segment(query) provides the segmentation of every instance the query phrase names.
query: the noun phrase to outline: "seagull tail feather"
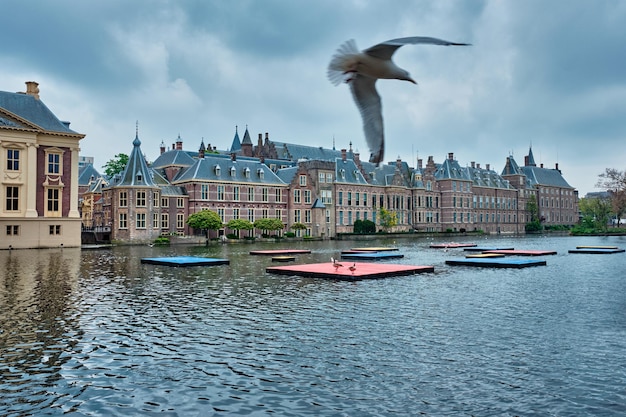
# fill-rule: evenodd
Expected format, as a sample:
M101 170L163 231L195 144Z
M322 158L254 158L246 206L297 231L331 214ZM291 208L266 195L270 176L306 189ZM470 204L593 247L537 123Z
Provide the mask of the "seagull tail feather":
M351 39L342 44L337 50L337 51L333 56L329 64L327 74L329 79L333 85L337 85L348 80L351 77L346 73L354 63L353 59L355 55L360 53L356 45L355 41Z

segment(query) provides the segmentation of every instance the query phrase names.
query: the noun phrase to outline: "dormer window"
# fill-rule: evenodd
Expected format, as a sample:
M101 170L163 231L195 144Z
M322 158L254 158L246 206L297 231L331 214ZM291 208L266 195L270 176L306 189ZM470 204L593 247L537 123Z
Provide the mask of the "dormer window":
M341 179L344 179L345 181L345 169L341 169L340 171L340 175Z
M142 182L143 178L142 174L140 173L142 172L138 172L136 175L136 180L138 183Z
M231 177L235 177L236 175L236 169L233 165L230 169L230 173Z
M247 166L245 169L244 167L244 175L246 178L250 178L250 170Z
M262 168L258 168L257 171L257 175L258 173L259 178L263 179L264 177L264 172Z
M216 176L220 176L221 172L221 168L220 165L215 165L214 167L214 171Z

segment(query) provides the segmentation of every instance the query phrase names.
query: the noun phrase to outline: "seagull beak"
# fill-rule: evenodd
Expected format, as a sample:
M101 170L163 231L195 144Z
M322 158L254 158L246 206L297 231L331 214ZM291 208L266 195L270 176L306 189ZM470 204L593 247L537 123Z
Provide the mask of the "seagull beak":
M409 77L405 80L408 81L414 84L417 84L416 81L415 81L411 78Z

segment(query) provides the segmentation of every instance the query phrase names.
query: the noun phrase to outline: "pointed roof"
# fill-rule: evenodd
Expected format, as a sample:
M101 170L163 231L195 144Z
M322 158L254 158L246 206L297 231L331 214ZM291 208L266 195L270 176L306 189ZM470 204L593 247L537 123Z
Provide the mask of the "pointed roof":
M138 131L133 142L133 149L129 157L129 159L125 169L121 176L121 180L115 185L118 186L158 187L153 180L151 171L148 167L140 147L141 143L138 137Z
M532 150L532 147L529 148L529 149L527 165L525 166L536 166Z
M230 148L230 152L236 152L240 150L241 148L241 142L238 133L237 125L236 127L236 131Z
M247 125L245 131L243 140L241 143L242 146L244 144L248 145L252 145L252 143L248 129Z
M519 166L514 159L512 155L511 155L507 157L507 158L505 166L501 174L502 176L509 175L524 175L523 171L521 170Z

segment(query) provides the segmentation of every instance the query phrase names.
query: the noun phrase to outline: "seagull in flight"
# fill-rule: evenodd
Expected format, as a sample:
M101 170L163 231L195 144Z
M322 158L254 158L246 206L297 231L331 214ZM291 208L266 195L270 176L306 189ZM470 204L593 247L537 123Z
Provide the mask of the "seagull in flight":
M397 49L408 44L429 44L447 46L464 46L469 44L452 42L430 37L406 37L386 41L373 46L363 51L359 51L354 40L350 40L341 45L333 56L328 68L328 78L335 85L345 82L349 84L354 99L363 119L363 127L366 141L371 153L369 161L378 166L384 157L384 135L381 100L375 86L377 79L395 79L408 81L417 84L407 71L397 66L391 59Z

